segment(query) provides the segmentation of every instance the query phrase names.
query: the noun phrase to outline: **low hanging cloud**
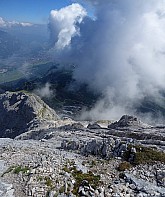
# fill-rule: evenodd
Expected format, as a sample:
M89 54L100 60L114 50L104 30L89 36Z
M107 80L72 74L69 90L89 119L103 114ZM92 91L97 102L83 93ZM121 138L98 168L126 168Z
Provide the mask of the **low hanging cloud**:
M34 90L34 93L41 97L42 98L53 98L51 97L55 96L55 91L51 89L51 84L50 83L46 83L45 85L40 88Z
M2 17L0 17L0 27L7 25L6 24Z
M80 24L87 13L86 12L84 8L80 5L75 3L67 7L63 8L58 11L59 10L52 10L50 14L49 23L49 25L51 33L51 38L56 49L62 49L70 45L71 41L71 40L74 36L79 35L79 31L78 24Z
M6 28L9 27L7 28L19 26L24 27L29 27L34 25L32 23L24 22L12 21L8 21L4 20L1 16L0 19L0 27Z
M83 118L90 116L96 118L117 118L124 113L136 113L136 106L146 97L152 97L158 100L162 98L159 92L165 90L165 0L152 0L148 1L144 0L140 0L136 1L128 0L123 1L119 0L83 0L86 2L91 3L95 10L95 19L90 18L84 14L79 23L68 23L67 16L73 15L73 10L66 8L62 9L68 11L62 21L63 25L59 28L58 20L50 20L51 32L51 38L54 34L54 40L57 46L62 46L57 48L63 49L67 46L70 46L69 50L60 50L60 58L78 65L74 73L74 78L78 81L87 83L93 91L98 92L102 94L102 99L96 103L95 107L89 112L87 111L83 113ZM60 31L71 26L76 26L75 30L78 29L79 37L75 33L67 35L64 40L60 38Z

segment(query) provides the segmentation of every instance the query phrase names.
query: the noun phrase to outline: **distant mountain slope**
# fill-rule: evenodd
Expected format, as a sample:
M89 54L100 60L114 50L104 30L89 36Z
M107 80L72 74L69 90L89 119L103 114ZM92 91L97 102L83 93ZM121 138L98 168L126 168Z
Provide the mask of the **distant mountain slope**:
M20 45L19 41L8 33L4 31L0 30L0 58L6 58L13 54L17 51L19 50L20 46Z
M13 138L22 133L29 130L30 129L36 129L41 126L52 125L56 120L60 119L59 118L54 110L53 110L46 104L37 96L33 94L31 94L20 92L7 92L5 93L0 95L0 137L9 137Z
M18 91L24 90L30 92L35 92L35 90L41 90L45 85L45 84L49 83L50 89L54 94L50 97L44 97L42 98L49 106L57 111L64 116L68 116L74 119L78 117L77 116L84 107L89 111L103 96L93 91L89 88L87 84L81 84L76 82L73 77L74 67L70 65L70 69L63 67L57 63L47 62L48 63L43 63L36 65L30 67L28 71L30 74L30 78L22 78L18 80L0 84L1 91ZM134 107L134 111L137 116L142 118L146 117L146 122L150 123L159 124L164 122L165 112L165 92L160 93L160 98L150 97L152 96L147 96L143 98L136 103ZM7 80L7 76L5 79Z

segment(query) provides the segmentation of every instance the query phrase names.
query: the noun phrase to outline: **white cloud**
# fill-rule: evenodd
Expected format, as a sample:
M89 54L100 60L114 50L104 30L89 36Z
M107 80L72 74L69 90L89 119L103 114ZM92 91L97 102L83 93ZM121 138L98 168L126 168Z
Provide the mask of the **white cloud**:
M59 10L52 10L50 14L50 22L49 26L50 26L52 40L54 41L55 47L55 48L59 49L63 49L64 48L70 44L73 37L79 34L79 29L77 25L78 24L80 24L85 16L86 16L86 12L84 8L80 5L75 3Z
M2 17L0 17L0 27L6 26L6 22L4 21Z
M0 27L7 27L20 26L25 27L34 25L31 23L24 22L12 21L8 21L4 20L1 16L0 19Z
M147 96L156 98L160 97L159 92L165 90L165 0L149 0L151 1L141 0L136 1L128 0L83 0L87 2L91 2L95 9L95 20L85 17L82 23L78 24L77 26L80 30L81 37L74 37L70 43L70 41L66 44L70 44L70 50L59 55L67 61L71 61L78 65L74 73L74 76L78 81L88 83L93 90L102 94L104 98L100 101L90 113L94 118L94 113L102 117L106 116L109 119L113 118L113 113L116 119L116 110L119 117L122 113L135 112L136 106L141 100ZM64 30L68 20L64 18L63 27Z
M93 91L101 93L103 96L101 100L97 102L94 108L89 112L84 112L83 117L90 116L94 118L109 119L116 118L124 113L135 113L135 109L138 102L147 96L150 97L159 98L159 91L165 91L165 1L163 0L112 0L83 0L91 3L95 10L95 19L90 19L87 15L86 10L80 5L76 3L58 10L52 10L49 19L49 26L51 33L51 38L57 53L55 54L68 62L77 64L74 74L75 80L87 83ZM27 26L33 25L29 23L22 23L15 21L6 21L0 17L0 27ZM50 87L50 83L46 85L37 91L41 97L50 96L53 94ZM69 50L64 50L66 48Z
M44 85L44 86L35 90L34 89L34 93L38 95L42 98L50 98L54 96L55 96L55 92L51 89L51 84L47 83Z

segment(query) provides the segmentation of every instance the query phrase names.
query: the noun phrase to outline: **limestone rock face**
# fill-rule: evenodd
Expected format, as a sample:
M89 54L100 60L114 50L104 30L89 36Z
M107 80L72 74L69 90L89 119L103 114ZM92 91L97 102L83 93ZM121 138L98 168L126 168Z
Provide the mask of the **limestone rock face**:
M54 110L53 110L37 96L33 94L21 92L6 92L2 94L0 94L0 137L9 137L13 138L18 135L30 129L33 129L39 126L41 122L54 121L58 120L59 118Z
M120 119L120 120L113 123L108 126L108 128L117 129L115 128L130 127L132 126L133 127L147 127L150 125L145 124L139 120L138 119L137 117L129 115L123 115Z

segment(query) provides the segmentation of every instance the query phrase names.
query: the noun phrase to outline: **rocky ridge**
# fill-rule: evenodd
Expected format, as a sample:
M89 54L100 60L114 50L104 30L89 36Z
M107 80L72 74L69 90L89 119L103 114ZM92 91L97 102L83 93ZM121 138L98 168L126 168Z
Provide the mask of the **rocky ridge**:
M54 126L55 121L59 120L59 118L55 111L53 110L37 96L33 94L29 93L21 92L7 92L3 94L0 94L0 130L0 137L11 137L13 138L22 133L29 130L35 129L39 127L44 127L48 126L49 127Z
M47 109L46 113L41 116L39 112L41 109L37 99L37 106L33 105L36 97L32 95L33 100L24 99L26 93L5 93L4 97L1 96L5 110L19 115L20 111L24 105L33 106L31 115L32 121L36 120L47 124L43 128L41 123L37 128L29 124L26 132L16 136L15 139L0 138L0 166L1 170L0 185L0 192L1 196L6 197L10 195L16 197L26 197L30 196L35 197L73 196L116 197L151 197L149 196L161 197L165 197L165 127L152 126L143 123L136 117L126 115L122 116L120 120L113 123L106 121L87 122L79 121L77 122L70 119L60 120L54 111ZM3 98L7 98L14 102L7 103ZM10 95L15 95L11 99ZM42 102L41 106L46 105Z

